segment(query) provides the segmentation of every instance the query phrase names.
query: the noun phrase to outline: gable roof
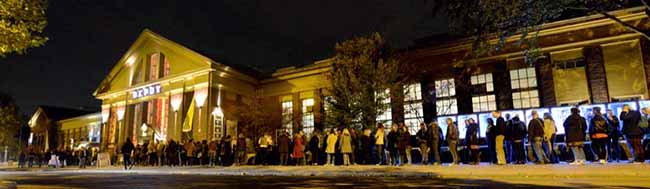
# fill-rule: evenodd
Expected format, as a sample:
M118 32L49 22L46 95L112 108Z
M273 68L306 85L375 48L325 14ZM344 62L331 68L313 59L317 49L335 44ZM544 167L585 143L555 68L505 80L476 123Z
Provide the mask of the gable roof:
M47 117L49 119L53 121L57 121L70 118L79 116L93 113L94 111L78 109L49 106L39 106L37 110L38 111L42 111Z
M130 56L136 49L138 47L146 41L149 40L153 40L161 43L161 45L169 46L175 48L181 49L181 50L189 52L204 60L200 62L207 64L211 64L211 66L221 67L225 70L229 72L234 72L238 74L246 76L256 80L262 78L263 78L261 72L245 66L237 64L235 65L227 65L220 62L215 61L215 59L208 57L204 54L173 41L170 40L148 29L144 29L133 44L129 48L118 61L117 63L111 70L105 79L104 79L93 93L94 96L96 96L115 79L118 74L126 68L125 65ZM234 68L229 70L228 67Z

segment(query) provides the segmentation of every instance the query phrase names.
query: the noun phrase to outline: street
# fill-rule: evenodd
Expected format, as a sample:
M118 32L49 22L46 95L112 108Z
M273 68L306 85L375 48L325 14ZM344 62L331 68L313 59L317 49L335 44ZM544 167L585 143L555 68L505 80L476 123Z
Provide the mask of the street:
M640 165L622 164L575 166L561 165L523 165L493 166L489 165L473 166L421 166L417 165L400 167L361 166L339 167L282 167L278 166L264 167L247 166L243 167L210 168L198 167L166 168L137 167L133 170L124 171L116 167L96 169L33 169L29 170L5 169L1 172L0 180L6 183L12 183L19 188L294 188L298 187L319 188L347 188L352 187L371 188L394 187L477 188L650 188L650 173L646 164Z

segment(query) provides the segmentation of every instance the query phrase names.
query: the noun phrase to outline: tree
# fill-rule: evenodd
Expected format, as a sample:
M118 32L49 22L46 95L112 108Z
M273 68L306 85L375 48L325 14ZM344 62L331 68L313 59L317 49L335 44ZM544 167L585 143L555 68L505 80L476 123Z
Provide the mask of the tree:
M249 137L253 137L255 140L261 136L265 133L273 131L274 128L270 127L273 123L277 123L278 119L276 115L264 106L264 100L262 91L257 90L250 98L250 101L245 102L246 105L240 106L237 110L236 114L239 118L238 123L238 131Z
M504 47L505 39L516 34L521 34L519 41L516 45L521 48L525 49L524 54L528 63L534 63L540 56L537 41L539 31L544 24L562 19L593 14L600 14L605 17L613 20L628 30L635 32L650 40L650 31L644 30L635 25L623 21L608 13L608 11L642 4L646 9L646 14L650 15L649 0L497 0L479 1L435 0L434 11L441 12L447 15L452 32L472 36L474 56L481 56L494 51L498 51ZM495 38L499 39L497 43L490 43L490 40Z
M21 124L18 108L13 98L7 94L0 92L0 147L8 146L11 150L19 149L19 131Z
M352 127L356 129L367 128L374 128L376 123L376 119L379 114L387 110L390 105L383 103L386 98L400 98L401 93L392 92L386 93L387 89L391 91L401 91L401 87L406 84L410 77L403 73L407 66L392 55L387 47L386 42L381 35L376 32L368 36L354 38L350 40L335 44L335 54L332 64L332 69L328 76L331 88L329 90L331 96L326 99L327 106L326 113L326 121L328 125L339 127Z
M2 0L0 3L0 57L4 57L12 53L22 54L26 52L27 49L41 46L49 39L43 35L43 31L47 24L46 14L45 14L48 4L48 0Z

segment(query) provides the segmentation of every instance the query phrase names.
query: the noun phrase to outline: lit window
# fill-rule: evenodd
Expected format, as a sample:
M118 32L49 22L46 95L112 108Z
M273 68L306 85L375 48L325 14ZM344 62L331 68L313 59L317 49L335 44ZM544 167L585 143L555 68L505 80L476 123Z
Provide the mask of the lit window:
M512 70L510 72L511 83L511 87L513 90L512 96L513 100L513 106L517 109L524 108L539 107L540 105L538 92L537 87L537 82L535 70L534 68L524 68L520 69Z
M447 79L439 80L435 81L435 89L436 111L437 115L450 115L458 113L457 102L455 96L456 93L454 79Z
M416 83L414 84L409 85L404 89L405 97L405 101L422 100L421 89L420 83Z
M409 132L413 133L417 132L419 123L422 122L423 114L421 86L419 83L408 85L405 89L404 93L406 94L405 98L404 107L404 121L405 125L409 128Z
M282 116L283 128L287 130L289 133L293 133L293 105L291 101L285 101L283 102L282 103Z
M380 102L384 108L382 111L378 112L377 121L378 123L382 123L385 125L390 125L392 121L392 114L391 101L390 94L388 89L384 90L384 91L376 93L376 95Z
M496 99L494 93L493 77L491 73L476 75L471 77L472 92L472 96L473 112L483 112L496 110Z
M312 98L308 99L303 99L302 102L302 124L304 133L306 136L310 136L314 129L314 114L313 110L314 104L314 100L315 99Z

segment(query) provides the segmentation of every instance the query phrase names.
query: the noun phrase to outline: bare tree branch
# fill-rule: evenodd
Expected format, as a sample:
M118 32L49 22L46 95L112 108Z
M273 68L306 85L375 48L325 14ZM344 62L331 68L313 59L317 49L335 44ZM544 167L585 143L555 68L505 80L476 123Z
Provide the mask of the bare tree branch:
M647 15L650 11L650 6L648 2L645 1L647 0L639 0L642 2L646 9L646 13Z
M632 25L621 20L615 16L608 14L610 13L604 12L600 12L600 14L607 18L611 19L620 24L627 29L640 34L646 38L646 39L650 40L650 34L647 33L649 32L646 32Z

